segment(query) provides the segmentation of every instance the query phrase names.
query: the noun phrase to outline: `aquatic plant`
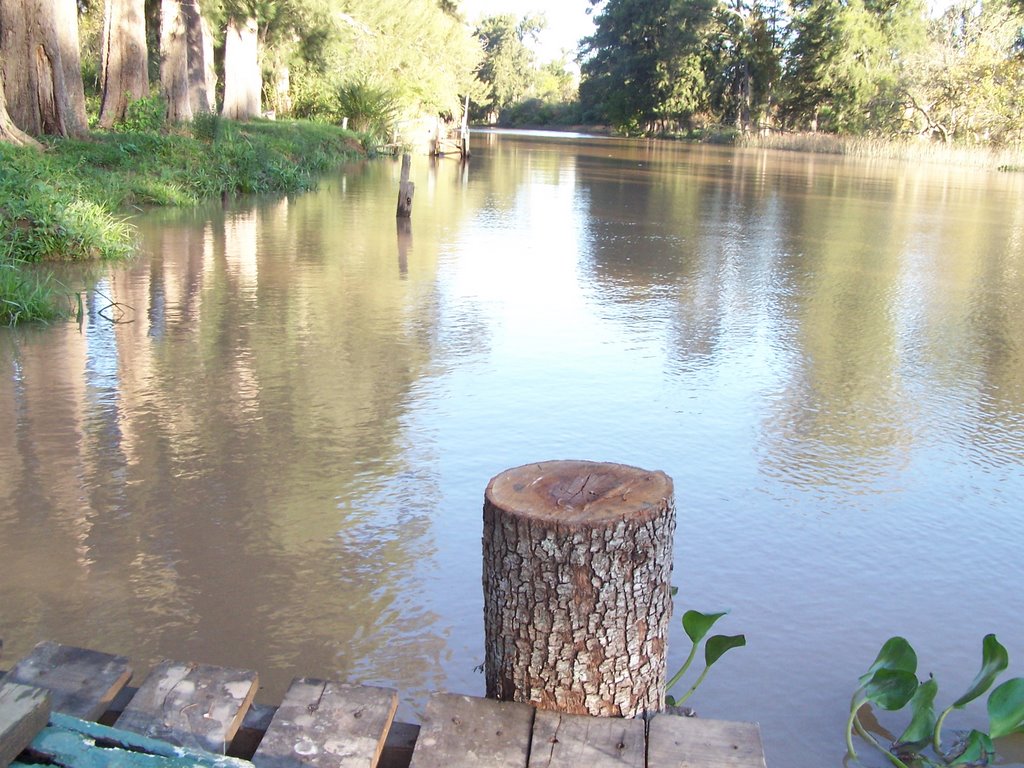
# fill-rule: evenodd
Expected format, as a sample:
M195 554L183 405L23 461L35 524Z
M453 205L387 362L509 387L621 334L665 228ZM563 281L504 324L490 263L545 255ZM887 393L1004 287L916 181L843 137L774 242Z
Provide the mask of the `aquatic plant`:
M987 765L995 755L993 740L1010 734L1024 732L1024 678L1012 678L997 686L987 698L989 732L972 730L947 751L942 747L942 727L951 711L961 709L988 691L1008 665L1008 653L992 633L983 638L981 667L965 693L948 706L936 717L934 704L939 684L932 676L920 683L917 677L917 653L906 639L896 636L886 641L871 666L859 679L859 686L853 696L846 731L847 752L850 759L857 757L853 742L854 731L885 755L898 768L908 768L912 765L954 767ZM858 713L867 703L893 712L910 705L911 722L887 750L861 724Z
M12 326L23 320L49 321L63 316L63 312L56 302L55 297L59 295L60 288L50 274L40 275L27 270L24 265L8 257L4 244L0 242L0 324Z
M692 644L688 655L681 667L667 683L666 690L670 689L679 683L691 666L696 656L701 643L716 622L729 612L723 612L706 614L693 610L688 610L682 616L682 626ZM666 696L666 705L671 706L680 706L691 697L705 679L711 666L716 662L729 650L746 644L745 636L742 634L733 636L717 635L709 636L704 644L705 667L700 674L682 697L678 700L671 696Z

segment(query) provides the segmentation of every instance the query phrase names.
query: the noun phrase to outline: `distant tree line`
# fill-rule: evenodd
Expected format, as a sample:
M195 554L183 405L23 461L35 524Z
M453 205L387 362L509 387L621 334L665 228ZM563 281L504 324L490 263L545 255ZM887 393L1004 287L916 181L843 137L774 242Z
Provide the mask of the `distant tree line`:
M850 134L923 135L946 141L1013 143L1024 139L1024 22L1021 5L1008 0L956 0L938 15L931 15L923 0L595 0L595 33L582 42L580 102L583 121L608 123L629 134L686 132L713 124L745 132L771 129L825 131Z
M546 20L543 14L531 14L520 18L510 14L499 14L479 20L473 34L482 42L484 58L479 73L481 88L475 95L471 116L478 122L505 125L579 122L578 93L578 79L569 68L569 59L576 52L566 51L560 59L541 63L530 45L545 28Z
M560 60L539 63L530 45L544 28L544 16L493 15L469 26L456 0L0 0L0 140L29 144L39 135L80 136L92 125L109 128L129 122L183 123L208 113L244 120L267 112L350 124L352 129L384 136L404 117L428 114L457 115L468 94L476 121L523 124L604 123L628 135L679 133L723 128L741 133L768 130L928 136L943 141L1014 143L1024 140L1024 0L955 0L938 15L929 13L924 0L593 0L595 32ZM569 63L577 54L578 74Z

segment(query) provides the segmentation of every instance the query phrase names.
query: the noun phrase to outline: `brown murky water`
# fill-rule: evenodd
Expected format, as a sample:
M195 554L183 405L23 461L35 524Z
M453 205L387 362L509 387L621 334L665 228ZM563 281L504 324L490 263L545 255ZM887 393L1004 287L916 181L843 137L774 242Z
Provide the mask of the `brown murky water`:
M703 716L761 722L770 766L840 765L845 717L855 680L890 634L908 636L948 704L975 675L983 634L995 631L1011 653L1011 673L1024 674L1024 296L1024 177L967 170L617 140L478 134L470 165L414 158L415 203L410 229L395 227L398 165L386 159L343 168L309 195L138 217L143 256L133 263L66 278L90 290L84 323L0 331L0 624L8 663L43 638L123 653L143 667L165 656L256 668L270 702L299 674L399 687L405 718L416 718L430 689L481 693L480 506L487 479L507 467L550 457L609 460L666 470L677 482L677 608L732 609L721 630L747 633L748 647L725 656L692 702ZM687 651L678 626L669 651L673 667ZM977 726L978 712L950 727Z

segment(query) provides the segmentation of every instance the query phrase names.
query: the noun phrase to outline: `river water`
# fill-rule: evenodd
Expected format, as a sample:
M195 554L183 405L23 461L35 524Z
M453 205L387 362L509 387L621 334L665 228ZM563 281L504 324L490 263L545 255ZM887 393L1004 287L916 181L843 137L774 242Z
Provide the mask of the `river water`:
M477 133L470 163L414 157L415 200L409 229L396 226L397 161L360 162L326 176L315 193L139 215L140 259L63 278L87 292L82 323L0 331L0 627L8 664L42 638L118 652L145 667L164 657L255 668L261 674L261 700L275 702L296 674L395 686L402 694L401 718L416 719L432 689L482 694L481 504L487 480L505 468L556 457L606 460L666 471L676 481L676 609L732 610L716 629L747 635L748 646L724 656L691 702L702 717L760 721L770 767L838 766L844 757L843 728L855 681L889 635L906 635L940 683L939 705L956 699L977 671L982 636L994 631L1011 652L1011 673L1024 674L1024 201L1023 175L897 163L599 138ZM668 666L679 666L688 647L674 618ZM949 719L947 728L984 726L983 707Z

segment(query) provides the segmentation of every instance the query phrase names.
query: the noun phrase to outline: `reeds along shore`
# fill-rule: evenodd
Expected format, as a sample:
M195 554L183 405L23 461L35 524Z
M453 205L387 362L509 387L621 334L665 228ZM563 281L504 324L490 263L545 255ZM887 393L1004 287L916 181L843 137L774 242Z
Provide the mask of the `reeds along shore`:
M1009 171L1024 171L1024 147L994 147L945 144L924 138L903 140L871 137L854 137L823 133L805 132L792 133L772 132L763 134L747 134L737 137L736 146L743 147L854 156L855 157L886 159L988 168Z

